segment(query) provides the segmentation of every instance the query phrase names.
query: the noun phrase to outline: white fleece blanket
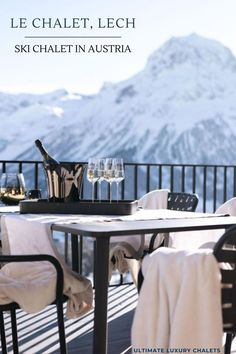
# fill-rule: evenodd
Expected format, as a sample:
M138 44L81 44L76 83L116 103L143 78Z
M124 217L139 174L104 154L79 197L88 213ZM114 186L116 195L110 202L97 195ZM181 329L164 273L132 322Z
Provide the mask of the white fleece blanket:
M121 273L124 273L130 271L133 279L134 283L137 283L137 276L140 266L140 260L143 254L144 248L148 247L152 235L137 235L117 237L111 237L110 242L110 277L113 271L117 270ZM169 190L161 189L149 192L139 199L138 206L143 209L167 209L167 203ZM162 241L164 236L161 234L157 236L155 245L159 245ZM134 258L135 259L130 260L125 257L126 256ZM142 213L141 213L137 213L139 218ZM130 219L134 218L131 214ZM125 219L128 220L129 217ZM123 220L126 218L122 218Z
M64 274L64 294L68 296L67 313L67 317L70 318L81 316L92 308L93 294L91 282L83 276L71 271L57 251L52 239L50 227L53 222L48 217L28 215L6 215L1 217L1 224L3 248L3 253L16 255L25 254L48 254L57 258L60 262L63 268ZM33 313L41 310L55 299L56 272L54 267L47 262L37 262L33 263L10 263L5 265L0 271L0 281L1 285L0 296L0 303L4 304L13 301L17 302L26 312Z
M144 258L142 268L144 276L144 281L141 290L132 326L132 343L133 349L142 348L164 348L164 353L170 348L189 348L192 353L194 348L202 348L206 349L213 348L222 349L222 337L221 292L220 274L218 264L211 250L197 250L193 252L183 250L179 251L163 247L157 250Z
M158 209L167 209L168 201L168 195L170 191L167 189L158 189L160 190L155 190L148 193L143 196L139 201L139 206L143 208L144 209L153 209L151 210ZM155 240L155 244L154 247L157 248L162 242L165 236L164 234L158 234ZM149 234L145 235L145 248L148 248L152 235L153 234Z
M218 230L204 230L200 231L184 232L170 233L169 235L168 246L178 249L192 249L205 248L209 248L213 249L215 244L222 235L223 235L225 231L223 228ZM232 216L236 216L236 198L232 198L220 206L215 212L215 214L227 214Z

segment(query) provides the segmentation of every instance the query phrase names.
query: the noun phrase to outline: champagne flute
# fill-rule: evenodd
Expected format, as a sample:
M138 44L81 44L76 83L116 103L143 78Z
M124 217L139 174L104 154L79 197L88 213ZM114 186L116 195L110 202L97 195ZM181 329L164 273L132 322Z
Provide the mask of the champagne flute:
M98 160L95 158L89 158L88 162L87 171L87 178L90 183L92 183L92 202L94 202L94 185L97 180L98 182Z
M115 173L114 169L113 160L112 158L106 158L105 163L104 179L109 183L110 187L109 191L110 197L110 204L112 200L112 182L114 181Z
M119 183L124 179L125 175L124 170L124 166L123 159L121 158L115 158L114 157L113 162L115 173L115 177L114 179L116 183L117 189L117 201L118 203L119 195Z
M0 186L0 197L2 202L7 205L15 205L19 204L20 201L25 199L26 195L26 191L24 177L22 173L3 173L1 177Z
M98 187L99 198L99 202L101 202L102 197L102 193L101 184L104 179L105 171L105 159L103 158L99 158L98 161L98 183L99 189Z

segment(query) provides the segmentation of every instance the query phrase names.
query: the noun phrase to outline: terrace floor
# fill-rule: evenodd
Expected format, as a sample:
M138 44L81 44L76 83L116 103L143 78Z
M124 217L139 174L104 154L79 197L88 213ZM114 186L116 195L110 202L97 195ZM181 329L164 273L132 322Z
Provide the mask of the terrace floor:
M137 301L137 291L134 285L123 285L109 288L108 309L108 354L131 354L130 332L134 311ZM19 343L19 350L20 354L58 354L59 350L55 307L49 307L35 315L28 315L19 309L17 316ZM65 320L65 325L67 345L69 354L92 354L93 328L93 310L86 315L77 320ZM13 354L11 342L9 315L5 315L6 322L7 340L9 347L9 354ZM236 338L233 343L231 353L236 353Z
M109 322L108 329L109 334L108 351L109 354L127 354L131 353L130 332L134 310L137 302L137 291L134 285L124 285L109 288L108 321ZM52 306L35 315L28 315L19 310L17 314L19 345L19 349L20 353L34 354L59 353L58 337L55 306ZM92 353L93 327L93 310L86 315L77 320L65 320L65 326L68 349L68 354L88 354ZM7 313L5 316L6 321L7 341L9 344L9 354L13 353L11 347L11 336L9 315Z

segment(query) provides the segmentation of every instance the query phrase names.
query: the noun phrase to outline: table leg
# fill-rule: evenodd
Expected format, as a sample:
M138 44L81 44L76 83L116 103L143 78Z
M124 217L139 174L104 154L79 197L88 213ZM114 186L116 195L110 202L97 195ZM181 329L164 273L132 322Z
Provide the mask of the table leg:
M95 258L95 264L94 268L95 276L95 304L94 327L93 350L94 354L107 354L107 320L108 286L108 277L109 255L109 237L96 237Z

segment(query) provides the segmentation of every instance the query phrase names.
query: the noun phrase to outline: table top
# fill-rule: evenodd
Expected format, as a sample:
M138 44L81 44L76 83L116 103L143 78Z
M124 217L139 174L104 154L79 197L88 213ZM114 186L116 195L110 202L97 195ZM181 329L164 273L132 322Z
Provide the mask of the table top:
M204 214L199 214L192 218L188 217L186 219L186 212L182 212L184 216L177 218L172 218L169 215L167 219L134 220L122 221L113 221L115 220L101 222L95 221L94 222L82 223L75 222L70 224L56 223L52 224L52 230L87 236L100 237L105 235L108 236L117 236L137 234L145 234L157 232L173 232L182 231L199 230L220 229L224 229L236 224L236 217L223 215L212 214L208 217Z
M40 220L45 222L48 218L52 224L51 226L52 230L87 236L100 237L105 235L108 236L117 236L137 234L145 234L157 232L172 232L198 230L221 229L226 229L232 225L236 225L236 217L232 216L215 214L197 213L170 210L166 209L159 209L157 210L142 210L133 215L118 217L120 216L109 216L83 215L63 215L43 214ZM7 214L16 214L20 211L18 206L0 206L0 215ZM26 219L37 219L39 214L21 214L18 216Z

